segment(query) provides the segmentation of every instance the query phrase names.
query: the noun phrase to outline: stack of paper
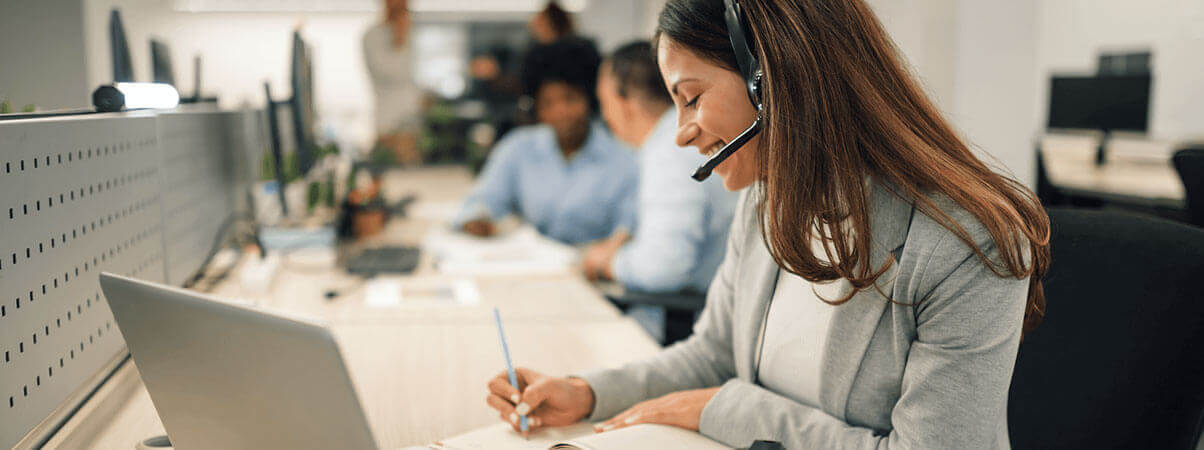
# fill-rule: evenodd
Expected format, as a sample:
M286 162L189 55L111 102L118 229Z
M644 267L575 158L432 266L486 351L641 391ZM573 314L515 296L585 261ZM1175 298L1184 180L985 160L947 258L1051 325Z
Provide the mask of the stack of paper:
M489 238L480 238L449 230L437 230L429 233L423 244L423 250L434 257L436 269L445 274L466 275L498 275L563 273L572 270L579 258L577 249L541 236L532 226L526 225L503 235Z

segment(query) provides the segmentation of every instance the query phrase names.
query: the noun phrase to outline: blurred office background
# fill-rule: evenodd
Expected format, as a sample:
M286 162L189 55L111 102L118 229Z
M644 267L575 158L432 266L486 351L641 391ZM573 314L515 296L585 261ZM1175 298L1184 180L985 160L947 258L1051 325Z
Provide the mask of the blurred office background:
M973 143L995 157L1024 182L1036 183L1032 141L1047 125L1050 77L1055 74L1093 74L1099 72L1100 56L1109 53L1145 53L1153 79L1145 146L1154 150L1204 135L1204 62L1197 53L1204 44L1204 3L1192 0L1024 0L1005 2L982 0L872 0L880 18L939 105ZM169 46L177 84L185 95L193 84L192 57L201 56L204 94L217 97L223 106L261 103L263 79L286 94L291 30L298 29L312 49L318 131L357 146L369 146L373 140L371 90L361 51L361 34L381 18L381 2L373 0L10 0L0 15L0 62L0 98L19 106L33 104L42 109L89 106L91 90L111 79L108 37L109 10L117 7L122 13L136 80L151 81L150 39L156 38ZM435 96L452 99L464 95L470 86L469 65L472 56L506 47L515 66L527 41L526 22L545 3L539 0L413 0L413 47L420 63L414 66L416 82ZM570 0L563 4L575 17L580 33L595 39L603 51L651 33L663 0Z
M1024 181L1035 182L1031 140L1045 125L1051 73L1095 73L1101 53L1142 52L1149 54L1149 69L1154 78L1149 115L1149 138L1172 142L1204 135L1204 80L1200 76L1204 63L1196 54L1204 43L1204 3L1188 0L1125 1L1121 0L1026 0L1006 2L979 0L877 0L870 2L940 106L975 144L992 154ZM380 19L380 2L372 0L246 0L15 0L6 3L0 26L5 38L0 40L0 97L48 109L88 105L91 89L111 79L107 32L108 10L121 9L137 80L151 80L148 39L156 38L170 45L178 86L193 86L192 56L201 55L205 94L217 96L223 105L261 102L261 80L285 87L291 30L298 27L313 50L316 103L319 122L346 141L368 146L372 138L370 89L360 49L361 33ZM414 78L431 93L450 99L464 94L469 84L468 67L471 56L501 45L508 46L517 60L523 49L527 17L544 5L540 0L415 1L411 4L414 20L413 46L420 61ZM603 51L650 33L663 0L575 0L564 3L574 13L581 33L596 39Z
M14 176L2 179L9 220L0 249L11 254L11 264L1 260L0 292L16 292L0 310L0 318L45 327L37 358L51 358L50 314L10 314L35 293L25 281L52 277L50 299L78 301L96 283L72 285L77 291L58 291L57 273L16 261L20 247L41 252L42 227L62 221L28 212L64 202L59 186L80 179L139 175L129 197L104 198L103 208L125 207L127 199L151 201L145 229L123 225L118 231L145 239L129 268L109 262L107 269L186 286L219 287L233 265L244 260L239 289L332 315L367 304L332 298L360 296L358 284L336 284L288 266L324 265L372 278L381 264L418 266L418 243L428 255L442 251L412 231L448 218L469 189L472 174L507 129L529 120L529 100L520 99L516 76L533 39L529 23L547 0L410 0L410 77L421 91L421 123L400 141L384 139L374 116L376 99L364 52L364 34L384 19L383 0L0 0L0 159ZM1162 401L1129 386L1161 386L1175 398L1180 385L1132 381L1111 371L1162 376L1140 364L1114 364L1116 347L1160 361L1161 350L1185 348L1173 361L1189 361L1191 336L1148 332L1170 322L1195 318L1170 307L1146 309L1137 299L1198 306L1196 290L1182 288L1199 261L1200 230L1129 214L1136 212L1204 227L1204 0L868 0L924 87L967 140L998 168L1037 191L1054 219L1054 255L1063 274L1048 281L1050 303L1070 313L1051 313L1045 336L1027 342L1029 355L1041 355L1041 345L1058 350L1047 360L1018 364L1017 379L1045 382L1057 374L1076 388L1084 379L1122 382L1097 389L1118 397L1126 416L1134 405L1161 409ZM0 421L0 445L24 437L51 412L80 403L66 394L103 384L109 357L126 358L124 342L112 340L72 372L48 366L45 392L40 359L17 360L0 375L0 390L15 421ZM650 38L665 0L560 0L582 34L606 53L629 41ZM93 111L93 91L122 79L171 82L188 104L153 112L61 116L58 111ZM574 271L565 295L550 295L538 282L515 290L514 297L594 298L607 314L618 314ZM25 355L26 330L0 324L0 345ZM108 155L117 148L95 173L62 164L64 155ZM420 437L433 439L481 425L473 416ZM1009 418L1014 430L1038 429L1044 416L1029 413ZM268 288L291 280L311 283L282 295ZM238 253L253 236L263 261ZM335 228L340 236L364 239L336 253ZM92 209L73 207L53 210L89 220ZM685 308L683 331L688 335L698 301ZM253 215L255 232L228 225ZM1066 405L1082 405L1094 417L1098 404L1070 399ZM1087 351L1100 366L1072 364ZM1024 410L1061 414L1037 401ZM1073 321L1112 313L1116 322ZM499 81L490 91L481 87L484 72ZM223 246L235 254L224 264L214 251ZM1085 213L1056 206L1125 210ZM1165 327L1200 337L1199 327ZM498 301L484 281L484 304ZM79 333L91 333L91 322L76 321ZM1132 436L1160 431L1133 427ZM365 271L352 267L367 253ZM1160 423L1162 415L1133 416ZM112 235L90 240L108 246ZM55 264L78 255L64 252ZM316 256L295 250L319 248ZM1173 409L1164 416L1188 416Z

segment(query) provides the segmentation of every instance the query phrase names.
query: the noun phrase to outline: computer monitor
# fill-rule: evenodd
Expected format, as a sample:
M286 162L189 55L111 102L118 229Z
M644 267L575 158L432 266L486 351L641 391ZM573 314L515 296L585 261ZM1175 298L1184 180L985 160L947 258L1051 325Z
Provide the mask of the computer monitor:
M117 8L113 8L110 14L109 31L113 76L113 82L130 82L134 81L133 69L128 45L125 34L120 12Z
M266 101L265 109L269 128L270 148L272 161L274 165L274 176L278 185L278 198L281 209L282 215L287 217L289 212L285 195L286 184L285 179L285 151L286 133L282 132L280 116L282 115L279 106L273 99L269 83L265 81L264 86Z
M1152 78L1148 75L1129 76L1055 76L1051 78L1048 128L1085 129L1109 131L1130 131L1147 132Z
M1136 52L1127 52L1101 53L1098 57L1098 62L1097 73L1101 76L1119 76L1142 75L1149 75L1152 56L1151 51L1140 51Z
M167 45L163 42L155 39L150 39L150 46L152 63L153 81L157 83L163 83L175 86L175 81L171 58L171 54Z
M314 163L313 157L316 144L314 137L314 127L315 115L313 97L312 62L309 49L298 31L294 31L292 43L290 75L291 85L293 92L290 102L291 112L296 145L298 167L302 175L307 174Z

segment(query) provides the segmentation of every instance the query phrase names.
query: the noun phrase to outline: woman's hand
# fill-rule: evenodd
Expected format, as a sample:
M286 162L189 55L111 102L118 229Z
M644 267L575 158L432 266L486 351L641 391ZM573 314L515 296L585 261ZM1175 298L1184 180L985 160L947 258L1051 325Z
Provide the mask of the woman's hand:
M709 401L718 391L720 387L674 392L658 398L642 402L635 405L605 422L595 425L595 432L603 432L643 423L668 425L682 428L693 431L698 431L701 414L703 409Z
M606 280L613 280L614 276L611 271L611 267L614 257L629 238L629 234L623 231L618 231L607 238L593 243L584 250L582 261L582 270L587 279L594 281L601 279Z
M530 432L545 426L553 427L570 425L584 419L592 411L594 404L594 395L591 387L582 379L547 376L522 367L516 369L516 375L519 385L518 390L510 384L507 371L503 371L488 382L489 394L486 400L489 405L498 411L502 420L511 424L515 431L521 432L519 419L519 415L527 415Z
M489 237L495 234L496 229L492 221L488 219L476 219L471 221L464 223L462 227L463 231L469 234L480 237Z

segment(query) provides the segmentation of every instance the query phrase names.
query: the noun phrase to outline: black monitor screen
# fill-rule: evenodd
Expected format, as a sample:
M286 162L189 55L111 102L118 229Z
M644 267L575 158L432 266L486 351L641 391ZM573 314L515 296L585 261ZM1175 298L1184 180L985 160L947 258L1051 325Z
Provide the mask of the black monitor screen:
M109 29L110 47L114 82L127 82L134 81L133 71L128 44L126 38L120 12L116 9L112 9L110 14Z
M1048 128L1116 130L1146 132L1148 127L1151 84L1151 76L1110 76L1088 77L1056 76L1051 79Z
M150 42L152 65L153 81L157 83L165 83L175 86L174 71L172 65L170 51L166 44L160 41L152 39Z
M307 173L313 164L314 130L315 113L313 99L312 61L309 49L298 32L294 32L291 56L290 78L293 92L290 102L299 168L302 174Z

